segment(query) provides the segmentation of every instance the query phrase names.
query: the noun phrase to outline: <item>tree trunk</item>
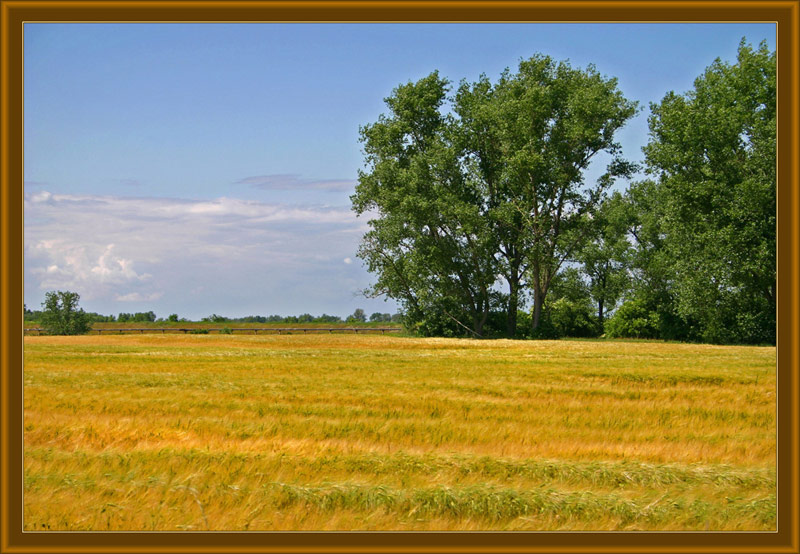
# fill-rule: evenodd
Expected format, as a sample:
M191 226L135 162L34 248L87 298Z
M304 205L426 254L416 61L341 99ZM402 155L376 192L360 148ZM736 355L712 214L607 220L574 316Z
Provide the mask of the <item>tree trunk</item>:
M517 327L517 314L519 303L519 278L516 277L508 280L510 293L509 296L507 312L507 333L509 338L515 338Z
M602 327L604 315L604 303L602 299L600 299L598 303L598 319L601 326Z
M542 311L542 301L543 297L541 289L537 286L534 286L534 301L533 320L532 329L535 330L539 327Z
M488 318L488 299L484 306L483 310L481 314L476 313L473 319L474 332L479 338L483 338L483 333L485 324Z

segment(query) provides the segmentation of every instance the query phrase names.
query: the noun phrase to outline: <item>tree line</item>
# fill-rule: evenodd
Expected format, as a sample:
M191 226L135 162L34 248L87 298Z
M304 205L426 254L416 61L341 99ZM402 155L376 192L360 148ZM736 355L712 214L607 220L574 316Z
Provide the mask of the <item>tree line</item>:
M641 167L628 161L614 135L640 110L637 102L625 98L614 79L602 75L591 65L582 70L539 54L520 62L517 72L505 70L495 83L484 77L455 85L435 72L417 81L399 85L385 101L389 112L359 130L366 163L351 201L355 213L371 217L357 254L376 278L367 295L391 297L401 304L407 327L423 335L490 337L614 336L729 343L775 343L776 229L776 57L763 42L756 49L741 39L735 64L715 60L684 94L668 92L660 102L650 104L649 137ZM594 160L606 167L599 177L587 180L587 171Z
M93 323L118 322L153 322L160 323L193 322L174 313L164 318L158 318L153 311L130 313L121 313L117 316L84 311L79 305L80 294L70 291L50 291L45 294L45 300L42 304L42 310L31 310L24 304L23 309L23 321L38 324L49 334L58 335L74 335L88 333ZM201 318L200 322L213 323L281 323L285 324L326 323L330 324L343 323L402 323L402 315L377 312L373 313L368 317L363 309L359 308L344 319L338 316L323 314L317 317L307 313L296 316L282 316L278 315L264 316L227 317L215 314Z

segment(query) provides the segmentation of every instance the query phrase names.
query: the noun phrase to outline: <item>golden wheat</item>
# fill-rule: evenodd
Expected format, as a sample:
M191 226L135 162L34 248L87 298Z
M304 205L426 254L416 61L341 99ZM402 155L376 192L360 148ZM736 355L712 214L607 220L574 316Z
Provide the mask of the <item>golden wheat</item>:
M543 529L775 529L775 349L638 342L586 341L488 341L348 335L162 335L26 337L24 379L24 521L26 530L117 530L396 529L400 530Z

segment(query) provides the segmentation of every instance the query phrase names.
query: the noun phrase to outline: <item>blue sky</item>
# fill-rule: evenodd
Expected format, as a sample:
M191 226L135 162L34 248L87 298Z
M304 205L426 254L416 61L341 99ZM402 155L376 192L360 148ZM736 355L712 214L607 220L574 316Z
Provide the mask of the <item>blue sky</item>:
M367 223L350 213L349 200L363 161L357 130L386 111L382 100L398 85L436 71L455 82L475 79L483 72L494 80L505 67L515 68L519 61L539 52L582 68L593 63L602 74L616 77L625 96L638 101L643 111L617 135L628 158L638 161L647 138L648 106L672 90L683 93L716 57L734 62L740 38L775 49L775 25L771 24L283 24L25 24L25 303L38 309L47 290L79 291L83 308L102 313L145 311L199 318L214 313L232 316L313 313L346 316L359 306L369 312L396 312L396 304L357 295L372 279L354 254Z

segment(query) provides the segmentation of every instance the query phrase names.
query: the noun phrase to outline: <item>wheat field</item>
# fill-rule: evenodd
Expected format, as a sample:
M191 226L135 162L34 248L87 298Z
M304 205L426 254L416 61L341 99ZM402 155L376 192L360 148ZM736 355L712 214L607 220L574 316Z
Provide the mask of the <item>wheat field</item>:
M602 341L490 341L351 335L142 335L60 337L26 336L24 350L24 525L26 530L684 530L772 530L776 528L775 348Z

